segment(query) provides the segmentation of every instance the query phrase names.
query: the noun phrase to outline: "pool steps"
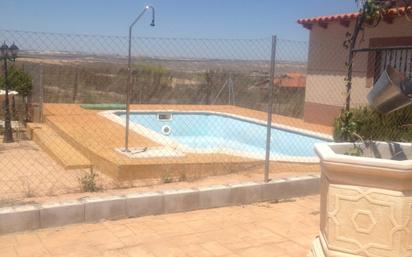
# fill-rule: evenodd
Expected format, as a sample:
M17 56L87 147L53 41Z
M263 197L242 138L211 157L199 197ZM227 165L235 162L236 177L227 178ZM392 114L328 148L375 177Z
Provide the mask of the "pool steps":
M88 169L92 167L91 163L88 159L65 140L51 128L47 125L43 123L29 123L27 133L28 133L28 137L41 147L50 157L63 166L65 170L78 169Z

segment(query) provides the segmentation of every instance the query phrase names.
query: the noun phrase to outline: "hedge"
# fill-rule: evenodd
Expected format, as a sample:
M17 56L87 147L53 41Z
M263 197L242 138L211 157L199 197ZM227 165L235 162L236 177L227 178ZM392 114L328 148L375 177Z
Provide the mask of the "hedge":
M336 142L349 141L353 142L359 140L358 134L363 140L407 142L412 142L412 106L409 106L400 110L384 115L377 112L367 107L363 107L351 109L349 112L344 112L334 121L334 138ZM346 117L347 121L347 126L344 126Z

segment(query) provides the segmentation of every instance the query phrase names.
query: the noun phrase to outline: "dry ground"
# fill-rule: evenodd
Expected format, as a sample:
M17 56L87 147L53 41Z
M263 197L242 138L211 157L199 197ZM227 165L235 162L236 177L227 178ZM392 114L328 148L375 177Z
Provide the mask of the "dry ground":
M146 191L156 191L164 189L177 188L188 188L218 184L225 184L236 183L246 181L262 181L263 177L263 163L258 167L252 167L246 171L224 175L204 177L205 178L165 177L154 179L145 179L122 182L119 182L97 171L98 175L96 181L101 190L100 192L92 193L88 193L82 192L79 179L90 172L87 170L65 170L57 163L53 160L32 141L21 141L11 144L0 144L0 206L5 205L28 202L36 202L55 201L67 199L76 199L94 195L121 194L129 192ZM304 174L319 174L319 165L304 166L285 163L272 164L270 176L272 179L281 177L296 176Z

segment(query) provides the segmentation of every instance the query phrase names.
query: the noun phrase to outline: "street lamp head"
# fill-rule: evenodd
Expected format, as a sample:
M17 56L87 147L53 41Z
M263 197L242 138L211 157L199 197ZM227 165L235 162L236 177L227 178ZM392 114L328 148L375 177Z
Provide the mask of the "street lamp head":
M8 58L8 53L9 49L8 45L4 42L0 47L0 58Z
M16 46L14 42L13 43L9 48L10 56L14 61L16 59L19 51L19 48Z
M150 26L154 27L155 25L155 8L153 6L149 5L147 6L146 7L146 8L150 8L152 11L152 20L150 24Z

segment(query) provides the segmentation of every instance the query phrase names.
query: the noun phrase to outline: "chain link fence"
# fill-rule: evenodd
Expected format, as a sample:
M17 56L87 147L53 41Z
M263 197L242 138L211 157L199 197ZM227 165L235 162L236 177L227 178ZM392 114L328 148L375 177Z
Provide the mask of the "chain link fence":
M313 144L331 140L332 124L323 122L324 117L337 112L315 104L324 98L326 106L335 91L318 87L333 85L340 96L344 90L344 80L326 76L320 78L319 74L327 72L320 64L326 59L343 53L329 52L302 42L268 38L248 39L132 38L131 101L129 151L125 151L125 107L128 78L127 59L127 37L56 34L1 30L0 39L10 44L14 42L20 49L18 58L9 64L7 84L2 74L2 89L8 88L10 103L4 106L1 115L3 127L1 138L5 137L5 113L11 113L13 143L0 143L0 199L3 205L21 200L37 201L43 198L96 191L125 190L143 190L148 187L164 186L177 187L185 185L221 184L264 179L265 163L268 178L291 175L319 173L318 160L313 150ZM269 98L272 89L273 103ZM6 99L3 90L2 101ZM271 126L267 126L270 116ZM307 63L310 58L316 61ZM267 142L268 131L271 136Z

